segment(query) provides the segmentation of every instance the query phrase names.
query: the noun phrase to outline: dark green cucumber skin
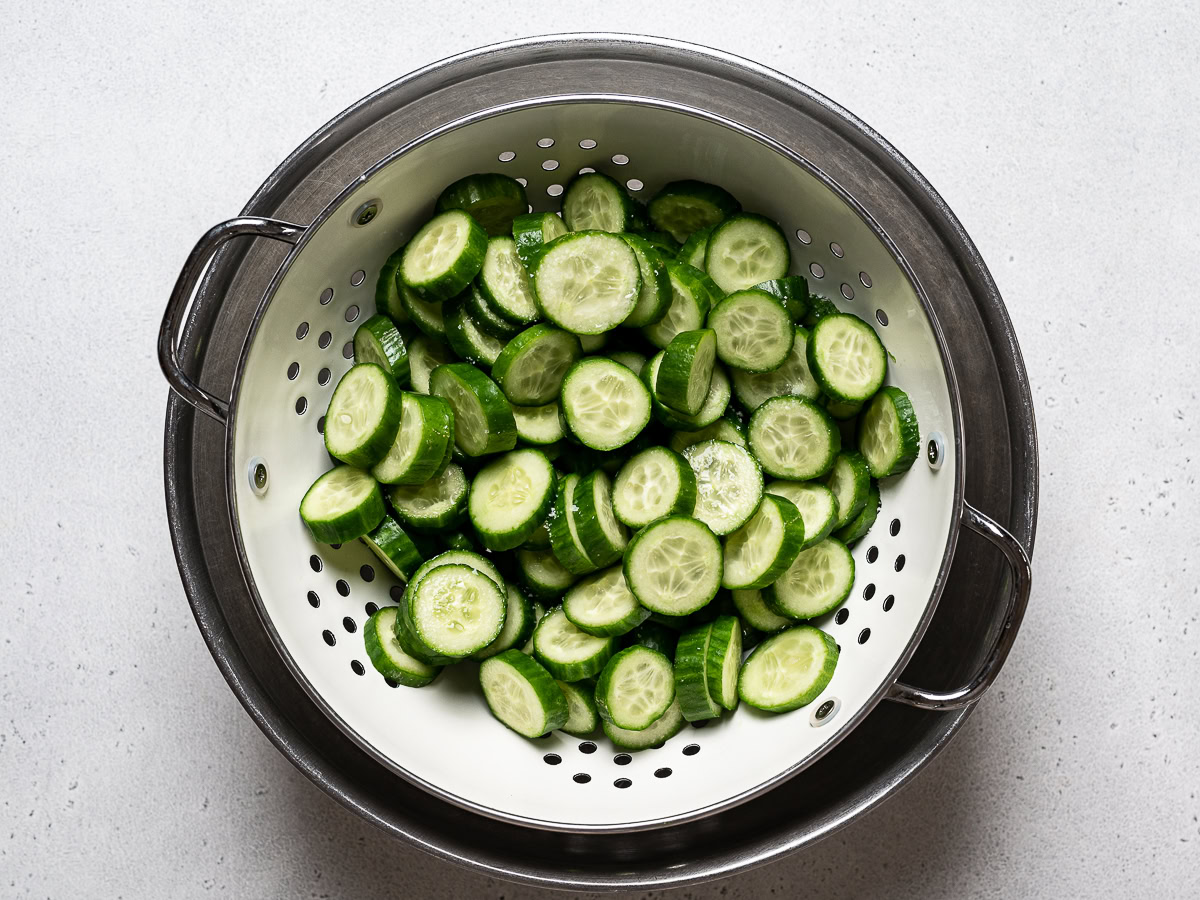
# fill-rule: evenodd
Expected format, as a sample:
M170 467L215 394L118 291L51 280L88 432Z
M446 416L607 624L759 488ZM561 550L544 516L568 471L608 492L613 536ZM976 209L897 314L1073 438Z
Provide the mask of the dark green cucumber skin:
M616 650L618 639L611 637L606 640L606 646L591 659L575 663L562 664L548 659L537 651L537 626L534 631L534 655L538 660L556 679L570 683L593 677L603 669ZM560 613L566 618L560 607L548 611L538 623L538 627L553 614Z
M344 543L367 534L379 524L386 512L381 491L378 483L363 504L332 521L312 522L302 519L315 540L325 544Z
M790 611L777 596L776 583L762 589L762 598L767 607L777 615L797 621L816 618L833 610L848 597L853 588L855 576L855 565L853 557L843 543L831 537L826 539L840 545L845 551L850 563L851 576L843 592L833 600L828 602L825 606L802 617ZM797 556L811 551L814 547L808 547Z
M868 407L876 403L892 402L896 411L901 434L901 443L904 450L898 459L884 472L879 473L872 471L873 477L880 478L904 473L910 468L920 451L920 434L918 421L910 399L905 392L895 386L884 386L867 405ZM864 408L864 415L868 409Z
M539 529L552 508L557 495L557 481L555 472L541 452L532 448L523 448L519 452L525 454L537 454L544 462L550 473L549 486L535 513L524 526L504 533L486 533L480 530L476 522L472 520L476 533L489 551L502 551L513 550L523 545L534 532ZM506 455L480 471L476 476L476 480L493 465L500 465L508 456ZM472 488L476 481L472 480Z
M434 535L447 529L458 528L468 523L469 515L468 507L470 478L463 474L468 486L467 492L455 502L454 506L439 517L431 520L413 516L405 510L393 496L394 491L389 491L388 498L397 519L415 534L422 533ZM410 485L394 485L393 488L414 487Z
M495 294L484 277L482 268L473 285L474 289L486 303L489 310L496 316L511 326L514 330L530 326L540 318L540 307L532 290L532 279L522 261L521 267L529 281L535 309L533 315L519 315L505 308L501 297ZM493 241L512 241L519 262L521 258L515 238L507 234L494 236L489 242L489 249Z
M657 651L673 659L679 635L677 631L658 622L648 619L626 634L623 639L624 646L641 645Z
M723 584L725 588L731 590L761 590L774 582L791 564L805 543L804 524L798 509L791 501L781 496L764 491L761 503L772 503L780 515L783 531L782 543L774 564L763 571L760 577L744 585Z
M773 229L778 235L782 243L784 258L781 272L777 273L777 278L784 276L790 266L791 256L786 236L778 224L767 217L752 213L739 212L727 218L714 227L708 238L706 252L705 270L710 273L714 270L710 261L714 254L714 243L720 240L722 231L735 226L738 222L753 221Z
M480 330L493 337L506 341L510 339L522 329L521 325L510 322L491 306L477 284L473 284L461 296L465 301L465 308Z
M716 226L711 227L696 231L689 237L676 254L676 259L698 270L703 272L704 259L707 240Z
M569 720L559 730L577 737L584 737L592 734L600 725L600 720L594 697L595 684L588 680L573 683L562 682L558 685L565 695L570 691L577 696L580 703L587 707L591 717L589 727L582 729L574 729L568 728ZM570 709L570 702L568 698L568 709Z
M534 659L514 648L505 651L484 661L480 667L480 676L482 680L486 667L493 665L508 665L514 669L531 684L542 703L545 714L544 730L540 734L546 734L559 729L567 722L569 710L565 696L550 673Z
M678 333L668 345L658 371L654 388L654 393L663 405L689 416L695 416L700 412L707 397L712 375L710 368L705 385L705 389L698 402L689 403L688 389L693 373L695 359L704 343L716 341L716 333L710 329L703 328Z
M465 292L444 302L445 339L455 353L462 359L478 367L487 369L491 364L471 342L464 323L467 319L486 337L491 337L469 313L467 294ZM492 340L500 341L499 337Z
M719 328L721 318L727 310L733 309L748 296L771 309L773 315L777 316L787 336L787 344L785 350L780 343L777 349L784 349L784 352L766 360L760 359L754 362L744 358L735 358L727 347L723 347L720 338L721 331L718 331L718 358L728 366L753 374L760 374L774 370L783 365L791 354L795 335L795 331L787 310L779 299L765 291L753 287L731 293L713 306L707 317L708 327L715 330Z
M385 514L379 525L365 537L370 539L374 544L373 551L385 555L402 573L406 581L424 560L420 550L400 525L390 516Z
M723 687L723 666L730 642L741 639L741 622L736 616L721 615L712 622L708 644L705 673L710 698L717 704L727 710L735 710L738 704L738 697L735 684L733 696L728 703L721 695ZM734 665L740 667L740 654Z
M451 363L436 368L431 374L431 391L437 397L435 381L445 378L454 378L480 398L487 425L488 437L484 448L479 454L468 454L456 437L456 446L467 456L480 456L512 450L516 444L516 426L508 400L495 382L477 368L469 363Z
M396 629L397 638L405 651L416 658L434 665L448 665L469 657L470 653L454 656L439 653L422 638L412 616L412 604L415 599L415 593L419 589L422 578L414 578L407 586L399 606L400 612L397 618ZM448 567L458 567L470 570L488 579L485 574L462 563L451 563ZM497 637L503 628L504 616L502 616L496 632L489 640L489 644ZM507 597L498 585L497 590L501 593L506 615L507 609Z
M772 280L758 284L754 287L773 295L784 305L794 323L800 324L807 313L809 305L809 292L807 280L804 276L786 276L779 279Z
M811 331L821 319L831 315L837 315L841 312L835 304L826 297L809 293L808 307L804 315L803 326Z
M570 231L575 232L579 230L577 225L567 219L567 209L573 189L585 180L602 180L609 183L620 199L623 206L624 220L623 225L617 233L631 231L635 220L635 204L621 184L610 176L597 172L574 176L568 184L562 196L563 216L564 221Z
M404 248L402 247L391 254L381 268L375 291L376 308L378 313L385 315L398 325L404 324L410 321L409 315L402 302L397 281L399 268Z
M624 234L622 238L647 260L660 302L651 310L639 310L641 300L622 324L626 328L647 326L659 321L666 312L672 298L670 279L667 272L666 259L673 257L673 252L667 253L659 246L652 243L644 235ZM647 274L643 268L641 272L644 282Z
M555 215L552 213L525 213L515 218L512 227L512 235L517 244L517 253L527 271L530 275L536 267L537 260L542 250L549 242L545 240L544 217Z
M447 186L438 197L436 208L439 213L454 209L464 209L491 236L509 234L515 217L526 213L528 202L524 187L513 178L497 173L486 173L466 176Z
M594 471L580 480L574 492L574 504L579 513L576 519L577 532L586 552L587 557L596 568L602 568L620 560L623 548L618 549L609 545L607 537L602 533L599 523L599 512L596 505L595 484L598 474ZM584 528L584 523L588 523L588 527ZM594 522L594 530L590 525Z
M520 579L534 599L544 601L558 601L570 587L574 584L574 580L563 588L541 585L534 582L527 576L525 568L519 567ZM546 552L534 550L533 552ZM572 574L572 579L576 578Z
M518 595L521 620L521 625L519 629L505 646L496 646L504 632L504 626L501 630L501 635L491 644L472 655L473 659L481 660L489 658L510 649L520 650L530 639L536 624L532 602L526 594L518 588L508 585L508 589L512 590ZM506 614L505 628L508 623L508 614Z
M657 249L665 258L674 258L679 252L682 245L671 235L662 231L646 230L640 231L636 235Z
M580 481L578 475L569 475L558 483L553 515L550 520L551 543L554 555L565 569L575 575L582 575L594 571L598 568L576 544L571 535L568 516L573 514L571 507L578 507L573 495L577 492ZM569 505L567 499L568 493L572 498Z
M868 491L866 501L863 507L855 517L843 527L834 532L834 536L848 546L852 545L867 534L876 521L881 505L880 490L877 482L872 481Z
M828 323L839 316L826 315L812 329L806 347L806 354L810 372L824 393L836 402L863 403L870 397L849 397L842 394L827 378L820 364L820 352L819 347L821 331L833 326ZM859 317L846 314L838 314L846 318L857 320L874 339L883 360L883 370L880 383L886 378L888 369L887 352L878 336L877 332L864 320ZM877 392L877 388L871 392L871 397Z
M444 316L442 308L442 301L432 301L423 299L414 291L405 284L398 281L402 307L411 322L423 333L430 338L443 342L445 337ZM429 316L422 314L416 304L436 305L439 314L437 322L431 321Z
M384 483L393 484L419 485L441 474L449 462L454 440L454 426L453 413L448 403L439 398L413 392L403 392L402 403L406 401L417 404L420 408L422 420L426 425L424 433L429 439L442 442L444 449L440 460L434 460L430 457L419 459L404 473L400 475L400 481Z
M668 260L666 264L669 283L672 278L680 283L681 287L692 297L699 314L699 320L694 328L702 327L712 306L725 295L704 271L679 260ZM663 350L674 336L668 337L662 344L658 343L659 337L651 334L655 325L647 325L642 330L642 334L655 346ZM664 315L670 308L669 303ZM672 304L674 299L672 286Z
M672 669L672 661L661 652L639 645L634 645L618 652L611 657L598 677L594 697L598 712L602 720L626 730L643 730L653 724L670 706L674 699L674 691L658 714L645 723L640 728L616 722L608 702L608 693L614 673L622 660L634 654L650 653L661 658L662 665Z
M406 345L399 331L391 319L385 315L377 314L368 319L356 330L354 341L356 346L360 333L365 333L377 341L390 366L384 368L396 381L399 386L408 385L410 374Z
M472 217L468 230L467 243L463 252L444 275L434 281L416 284L407 281L403 282L420 297L427 301L444 301L459 294L468 287L480 270L486 250L488 237L486 231ZM404 263L402 258L400 274L403 281ZM414 245L411 241L406 247L406 254Z
M804 706L816 699L828 684L831 679L837 663L839 654L836 641L828 634L810 625L796 625L767 637L757 645L743 664L738 685L738 693L742 701L755 708L770 712L787 712ZM787 703L772 707L765 707L756 703L742 691L742 677L757 655L765 651L776 639L796 628L810 629L819 633L826 650L826 657L822 675L817 679L809 690Z
M695 180L678 180L666 184L649 202L647 210L650 220L656 228L674 235L685 234L689 237L697 231L714 227L742 209L740 202L728 192L718 186ZM712 208L699 224L679 222L670 215L670 199L680 196L693 197L702 201Z
M400 423L402 408L402 393L395 381L383 368L373 363L360 363L350 368L341 380L361 366L371 366L383 375L386 383L383 414L380 419L380 424L364 443L351 451L338 455L329 446L328 437L329 429L325 428L324 439L327 452L344 463L361 468L368 469L382 459L387 453L393 442ZM331 404L337 396L337 387L335 387Z
M674 667L677 697L685 719L690 723L719 717L721 707L709 696L707 682L707 653L713 625L709 623L692 629L680 635L675 652Z
M586 589L591 581L603 576L605 572L600 572L572 585L563 592L563 609L569 620L581 630L598 637L620 637L645 622L650 615L650 611L636 604L633 612L618 622L605 625L582 625L571 616L569 609L572 603L571 595L572 591Z
M833 476L838 467L838 462L844 460L853 472L856 486L853 496L853 502L846 511L841 509L839 496L839 514L832 530L839 530L847 526L862 511L866 504L870 485L870 470L866 460L856 451L848 451L842 450L835 458L834 466L824 479L824 483L832 489Z
M420 675L403 670L394 665L388 656L380 638L378 625L381 615L395 607L384 607L372 615L363 629L364 637L364 648L374 668L385 678L409 687L423 687L433 682L437 677L440 670L428 676Z

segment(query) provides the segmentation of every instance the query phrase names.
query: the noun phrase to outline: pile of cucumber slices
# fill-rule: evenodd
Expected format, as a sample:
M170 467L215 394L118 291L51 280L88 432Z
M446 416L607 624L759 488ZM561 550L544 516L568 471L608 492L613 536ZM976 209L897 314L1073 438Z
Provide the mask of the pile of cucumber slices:
M324 441L335 465L308 488L299 514L317 542L335 543L361 538L406 586L399 604L378 610L364 629L366 652L385 679L415 688L431 683L442 667L476 659L486 704L501 722L529 739L557 730L583 736L600 728L621 749L658 746L688 723L714 718L742 703L771 712L792 710L815 700L832 676L839 654L833 638L807 622L836 608L850 593L856 573L849 546L870 530L881 506L878 480L905 472L917 455L920 431L907 394L885 383L889 356L871 325L810 293L805 278L792 275L788 241L777 223L748 212L720 187L694 181L672 182L643 206L607 175L590 171L570 181L560 213L530 213L523 185L499 173L468 176L447 187L437 200L436 213L383 267L376 291L377 311L357 329L353 365L337 384L325 418Z

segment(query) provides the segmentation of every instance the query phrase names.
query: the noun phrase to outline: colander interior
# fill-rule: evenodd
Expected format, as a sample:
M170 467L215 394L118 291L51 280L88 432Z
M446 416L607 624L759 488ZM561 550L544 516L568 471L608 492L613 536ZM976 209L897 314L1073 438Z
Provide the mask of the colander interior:
M295 673L339 726L385 764L454 802L490 815L548 828L625 830L693 817L759 792L828 751L877 701L924 630L952 551L961 463L955 403L937 333L902 263L903 248L891 248L870 222L870 197L845 198L820 175L821 159L804 160L712 116L633 98L572 97L484 113L402 149L348 188L312 228L277 275L245 350L235 390L229 454L231 496L247 578L271 635ZM301 496L330 462L320 438L321 418L338 379L351 363L350 341L358 323L374 311L374 284L383 261L428 217L440 188L466 174L496 170L524 180L533 210L557 210L562 189L573 174L590 168L611 174L644 200L668 180L695 178L720 184L740 199L745 209L770 216L790 234L793 273L807 275L811 288L875 325L892 357L888 381L910 393L925 439L940 438L943 451L936 467L921 459L906 476L882 483L882 509L873 531L854 548L857 582L845 605L814 623L834 636L842 650L837 672L821 697L803 710L773 717L742 706L733 716L684 730L660 749L626 754L607 743L557 734L529 742L493 720L478 689L474 664L452 667L427 689L390 688L372 669L363 649L361 629L368 615L400 594L390 573L358 542L335 548L313 542L296 513Z

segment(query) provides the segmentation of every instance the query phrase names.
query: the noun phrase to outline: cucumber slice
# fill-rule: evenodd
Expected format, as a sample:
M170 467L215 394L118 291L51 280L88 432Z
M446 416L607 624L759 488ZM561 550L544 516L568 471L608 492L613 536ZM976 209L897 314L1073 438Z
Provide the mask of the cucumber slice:
M623 642L628 646L638 644L656 650L673 659L675 654L679 633L672 629L658 622L649 619L625 635Z
M728 534L742 527L756 511L761 500L763 488L762 472L759 463L749 451L737 445L722 441L710 441L690 446L682 454L695 472L697 484L697 499L693 515L718 535Z
M551 601L557 601L575 581L577 577L561 565L552 550L519 549L517 553L517 560L523 580L536 599Z
M736 419L727 415L720 418L712 424L701 429L693 431L674 431L669 442L672 449L680 453L689 446L709 440L722 440L745 447L746 443L745 427Z
M403 391L401 395L402 411L401 422L395 438L387 453L371 470L373 476L382 483L421 485L444 469L446 456L453 444L454 436L453 412L443 399Z
M655 246L640 236L625 233L622 238L633 250L637 258L641 276L641 288L636 305L622 324L628 327L641 327L655 323L665 314L672 297L670 280L663 255Z
M675 653L674 672L677 698L684 718L689 722L693 722L716 718L720 715L721 707L713 698L709 690L707 669L709 645L712 634L712 623L707 623L688 630L680 635Z
M763 598L770 609L780 615L796 619L811 619L829 612L846 599L853 585L855 568L854 560L846 546L835 538L827 538L822 542L802 551L785 573L763 591Z
M613 361L625 366L635 373L640 373L648 358L636 351L628 350L623 350L610 353L609 358Z
M761 589L771 584L788 569L799 553L804 542L804 523L797 508L787 499L773 494L765 494L757 511L743 527L728 536L724 544L722 586L729 589Z
M545 248L538 261L534 276L535 290L547 319L564 329L579 334L599 335L622 323L636 305L641 292L641 275L637 257L632 248L619 237L599 231L586 231L564 235Z
M556 475L549 461L539 450L523 449L507 453L481 470L473 480L468 505L471 522L485 547L494 551L514 549L522 544L540 526L548 513L555 495Z
M427 654L431 661L462 659L486 647L496 639L503 626L507 609L506 593L491 578L474 568L461 564L443 564L432 568L418 579L414 578L406 591L400 613L404 630L419 649Z
M694 180L668 182L648 203L648 216L656 228L670 233L677 241L684 242L697 231L715 226L741 210L741 205L731 194L717 186Z
M648 728L640 731L623 729L606 722L602 723L604 733L614 745L620 749L634 751L649 749L660 746L680 732L687 723L676 700L661 717Z
M602 720L623 730L644 731L664 715L674 701L675 687L672 663L666 656L652 649L636 645L616 653L606 664L597 681L595 696L598 711Z
M457 355L475 365L485 367L491 366L499 356L506 344L505 340L493 336L485 331L469 313L467 297L469 292L465 293L445 302L444 307L445 338Z
M526 549L539 550L550 550L551 544L549 528L550 522L550 512L540 525L530 536L522 546ZM560 480L563 476L559 475L556 469L556 478ZM550 510L553 511L553 503ZM551 457L547 454L548 459Z
M436 678L440 668L422 662L404 651L395 637L395 625L399 611L397 607L387 606L370 616L363 629L365 651L376 670L384 677L400 684L411 687L421 687L429 684Z
M764 601L760 590L733 590L732 597L734 604L741 618L750 626L765 633L772 633L783 629L793 624L793 620L778 615L769 608Z
M540 406L512 406L518 439L526 443L542 446L554 444L564 438L564 432L560 415L560 408L558 402L551 402Z
M624 634L641 624L649 617L650 611L641 606L627 586L621 565L614 566L588 577L571 587L563 598L562 608L568 619L580 630L600 637L617 636Z
M874 395L882 385L887 372L887 353L872 327L856 316L839 314L826 316L819 321L811 332L806 350L810 370L823 391L835 401L846 403L862 403Z
M810 372L806 355L808 332L797 325L794 332L794 340L788 356L779 368L765 373L750 373L734 369L732 375L734 392L738 400L747 411L752 412L769 399L779 396L798 396L815 400L820 394L820 388Z
M673 410L693 416L701 411L709 393L715 360L718 350L718 336L711 328L678 333L665 350L657 371L654 386L654 394L659 401Z
M741 624L737 618L732 616L720 616L711 623L707 649L705 670L708 692L712 699L727 710L735 710L738 704L737 686L742 653L742 633Z
M454 363L437 367L430 376L430 393L445 399L453 409L455 430L455 444L466 456L473 457L512 450L516 443L516 429L511 407L498 385L469 363Z
M403 525L424 532L458 527L467 519L469 489L467 480L461 467L450 462L440 474L419 485L394 485L388 492L388 498L397 517Z
M805 538L801 549L805 549L822 541L834 530L840 517L840 512L837 497L827 486L820 484L777 480L766 485L765 492L787 498L795 505L804 522Z
M584 445L596 450L609 451L624 446L634 439L648 423L651 415L651 399L649 391L636 375L623 365L601 357L587 357L575 363L568 371L562 383L560 403L569 431Z
M707 525L695 519L682 516L668 516L651 523L638 532L630 542L624 556L624 572L627 584L640 603L651 611L671 616L686 615L703 607L717 594L722 576L722 551L720 543Z
M438 197L436 211L465 210L490 235L501 235L509 232L516 217L525 213L528 207L528 200L523 186L513 178L496 173L485 173L466 176L447 186Z
M698 230L690 235L676 255L677 260L703 272L708 239L715 227L710 227Z
M462 294L466 310L479 329L488 335L506 342L522 330L522 326L514 323L503 317L491 306L475 283Z
M835 400L827 396L822 396L821 401L822 405L833 419L839 422L854 419L862 410L863 402L844 402Z
M867 463L861 454L853 451L844 451L837 454L833 466L824 482L837 498L838 516L833 526L834 530L843 528L856 517L865 507L871 483L870 471Z
M405 248L399 271L400 279L419 296L426 301L446 300L462 292L481 270L487 247L487 233L473 218L462 210L450 210L437 215L420 229Z
M455 362L456 357L447 345L436 337L424 335L417 337L409 346L409 358L411 385L414 391L423 394L429 394L429 381L432 371L439 366Z
M562 727L568 721L569 711L567 701L555 680L548 671L528 656L515 649L511 649L484 661L480 666L479 679L488 706L494 716L513 731L527 738L536 738Z
M663 447L651 447L630 458L621 468L613 489L613 507L616 518L631 528L640 528L661 517L675 515L691 515L695 507L696 493L696 479L690 465L676 451Z
M565 569L575 575L586 574L598 568L590 560L580 538L576 520L577 508L575 500L575 492L580 480L579 475L571 474L559 480L554 509L550 519L550 529L552 548L555 557Z
M585 355L593 354L602 348L607 344L608 337L607 333L602 333L598 334L582 334L578 336L582 350Z
M401 247L389 256L381 268L376 284L375 297L377 312L386 316L398 325L409 322L409 316L403 305L397 282L397 275L404 248Z
M616 644L615 638L594 636L577 628L566 616L561 606L546 613L535 629L533 639L534 655L557 680L568 682L575 682L595 675L601 671L615 650Z
M837 306L827 298L820 295L810 293L808 307L803 320L803 325L808 329L812 329L822 319L828 316L841 314Z
M807 705L818 697L832 678L839 655L836 643L833 638L816 628L806 625L798 625L767 638L753 650L743 666L738 681L738 693L742 700L752 707L771 712L784 712Z
M708 315L708 326L716 333L717 355L727 366L745 371L758 373L772 371L782 366L789 356L794 342L795 330L787 310L772 296L764 291L750 289L732 293L718 304Z
M542 405L557 399L566 372L582 355L579 338L573 334L545 324L539 324L520 332L505 345L492 367L492 376L513 404L528 406Z
M721 291L702 271L679 261L667 261L666 267L671 289L671 299L666 311L658 321L642 329L642 333L650 343L663 350L678 333L702 328L710 308L721 296Z
M375 363L381 367L401 385L409 382L409 364L405 344L397 328L389 318L383 315L376 314L368 319L356 330L353 341L354 359L355 363Z
M617 520L613 512L611 494L611 480L603 470L596 470L581 479L573 492L574 506L573 515L579 537L589 559L597 567L609 565L619 559L628 542L628 532L625 526Z
M527 325L539 319L540 312L529 275L517 252L517 242L510 236L496 236L489 240L482 267L477 279L477 286L483 296L495 311L516 325Z
M760 215L742 213L730 217L716 227L708 238L705 260L705 270L722 291L729 293L746 289L765 281L785 277L790 266L790 252L785 235L776 223Z
M908 471L917 456L920 446L920 431L916 415L908 396L898 388L889 386L882 389L867 406L860 421L858 437L860 449L867 462L874 477L882 478Z
M639 230L637 236L643 239L658 251L665 259L674 258L681 248L681 244L666 232L651 230Z
M445 332L443 305L441 300L428 300L424 299L408 286L399 281L398 288L402 305L410 321L417 325L420 330L427 335L434 338L442 338Z
M315 540L324 543L344 543L366 534L377 526L385 514L382 495L377 482L366 472L351 466L339 465L320 476L305 493L299 508L301 518Z
M463 531L457 531L445 532L438 535L440 545L439 549L446 550L465 550L475 552L479 550L479 542L472 536Z
M503 627L494 641L483 649L474 653L472 658L479 660L486 659L513 648L518 650L528 642L536 625L532 602L518 589L509 583L506 587L506 613Z
M802 276L784 276L786 277L771 280L755 285L755 289L764 291L777 298L784 307L794 324L801 322L807 310L809 294L807 280Z
M577 176L570 181L563 196L562 207L562 219L571 231L600 231L618 233L631 230L635 209L633 202L624 189L615 179L601 173L593 172Z
M865 503L858 515L835 533L836 538L849 546L853 544L866 535L874 524L880 509L881 501L879 488L877 483L872 481L868 490L868 495Z
M594 688L590 683L576 684L559 681L557 683L565 698L568 706L568 719L559 730L575 736L588 736L601 725L594 697Z
M526 213L515 218L513 222L512 233L517 246L517 255L530 273L536 268L536 263L545 245L567 233L568 230L561 217L553 213Z
M483 574L495 583L502 591L506 591L506 583L493 563L487 558L476 552L464 550L449 550L433 557L421 565L413 575L408 587L411 588L432 570L445 565L465 565Z
M360 539L368 546L398 579L405 583L423 562L422 554L412 540L403 529L392 517L385 514L379 525L371 532Z
M823 476L832 469L840 449L840 433L831 417L814 402L801 397L776 397L765 402L753 413L748 431L750 448L767 474L791 480L804 480Z
M700 412L693 416L672 409L663 404L652 394L652 408L657 419L669 428L676 430L695 431L716 423L726 411L731 395L730 381L723 367L714 363L713 371L708 393ZM642 380L648 388L656 382L658 372L665 355L664 351L654 356L643 369Z
M371 363L353 365L340 379L334 391L327 411L324 438L326 449L332 457L353 466L368 468L378 462L386 455L394 440L400 424L402 409L401 392L391 377L379 366Z

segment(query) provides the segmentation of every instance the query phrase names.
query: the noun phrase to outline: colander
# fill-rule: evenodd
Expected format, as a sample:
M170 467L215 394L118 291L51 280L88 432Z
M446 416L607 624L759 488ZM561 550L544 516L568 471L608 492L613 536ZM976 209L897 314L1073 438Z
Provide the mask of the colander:
M212 422L196 428L208 465L221 445L224 493L201 501L223 506L245 591L283 666L330 721L377 765L468 813L520 828L584 836L654 831L709 819L782 783L830 752L884 699L933 711L960 708L976 701L993 681L1012 645L1031 585L1028 552L1005 527L966 501L967 455L977 442L1006 442L1009 435L980 433L964 415L954 355L938 322L936 293L957 291L930 263L936 229L926 222L891 231L884 171L851 172L872 133L840 112L855 127L840 135L787 107L813 95L752 64L672 42L608 36L536 39L474 52L411 78L441 74L444 87L356 130L355 108L323 130L342 142L277 205L277 218L246 215L211 228L189 256L169 301L160 335L159 354L172 390ZM858 580L846 604L815 623L839 640L838 670L822 695L802 711L773 717L748 710L679 734L660 749L631 754L559 733L531 742L501 727L489 714L470 666L453 667L427 689L392 688L369 668L359 632L368 615L398 597L398 584L365 546L314 544L296 514L300 496L329 463L321 441L322 416L334 386L351 363L353 330L374 311L373 288L383 261L429 217L440 188L467 173L498 171L525 182L532 211L555 210L569 177L587 169L607 172L644 200L670 179L694 178L723 185L749 209L778 221L790 237L794 272L808 276L810 288L876 325L892 357L888 380L908 391L920 420L924 455L907 475L881 484L882 508L874 530L854 548ZM898 680L938 608L963 525L994 543L1011 569L981 661L961 687L929 691ZM227 242L242 235L272 239L282 252L255 251L260 261L214 292L211 274L229 262ZM198 359L181 359L180 340L199 358L214 340L240 348L221 386L193 373ZM202 341L189 334L206 304L237 307L240 313Z

